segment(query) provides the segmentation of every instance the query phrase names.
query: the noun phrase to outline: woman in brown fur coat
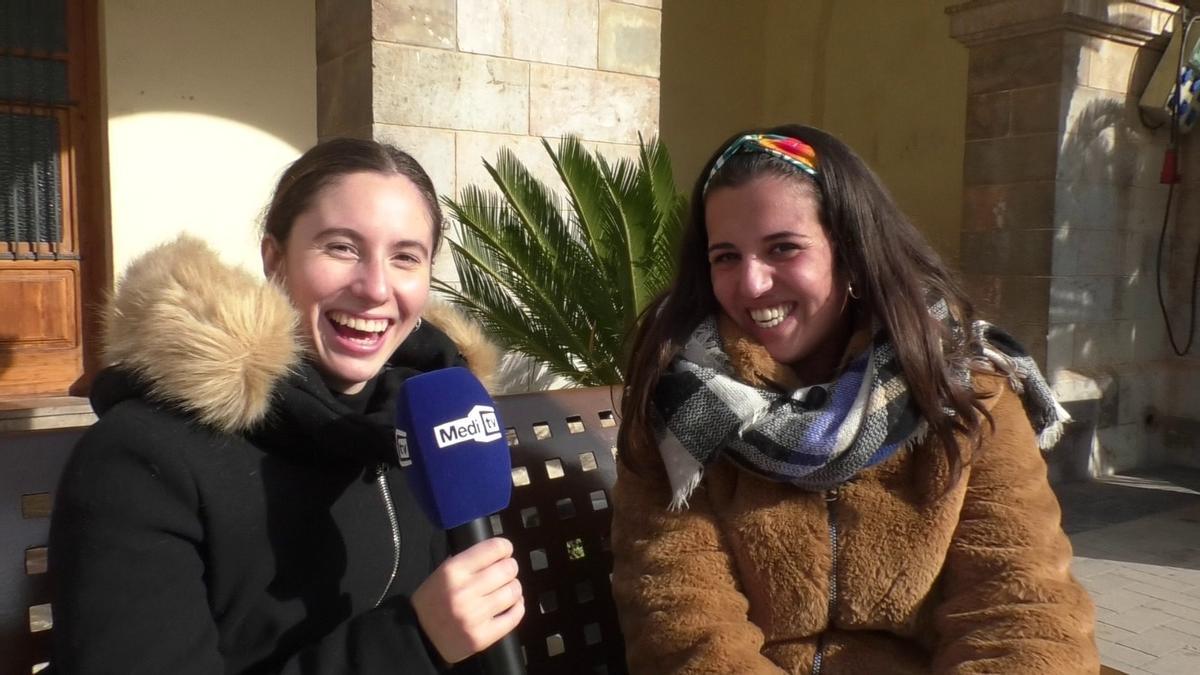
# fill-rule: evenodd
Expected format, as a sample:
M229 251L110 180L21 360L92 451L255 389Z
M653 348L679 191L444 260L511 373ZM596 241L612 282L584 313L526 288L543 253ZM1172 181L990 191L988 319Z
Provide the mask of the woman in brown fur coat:
M623 404L622 460L614 496L614 591L634 673L1095 673L1098 668L1091 601L1069 572L1071 553L1039 449L1051 445L1066 418L1031 359L1005 333L975 318L970 303L870 170L843 142L813 128L789 126L734 136L709 161L696 184L678 274L669 290L650 307L638 331Z

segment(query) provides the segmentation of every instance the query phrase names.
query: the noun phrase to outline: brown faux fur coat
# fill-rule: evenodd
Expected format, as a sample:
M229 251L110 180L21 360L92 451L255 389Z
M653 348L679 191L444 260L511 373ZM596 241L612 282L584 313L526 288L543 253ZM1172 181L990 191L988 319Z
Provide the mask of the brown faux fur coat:
M1060 526L1060 510L1021 402L1002 377L976 376L977 385L995 422L958 484L939 500L926 498L945 480L947 466L930 443L899 453L832 493L818 494L759 478L722 461L708 468L685 511L668 511L671 492L656 448L623 448L639 471L620 464L613 502L614 593L627 646L627 659L634 673L811 673L820 650L819 672L826 675L892 673L1096 673L1100 665L1093 637L1094 609L1085 591L1070 575L1071 547ZM789 382L789 372L748 339L726 339L726 348L741 378L750 382ZM837 531L836 557L830 538Z

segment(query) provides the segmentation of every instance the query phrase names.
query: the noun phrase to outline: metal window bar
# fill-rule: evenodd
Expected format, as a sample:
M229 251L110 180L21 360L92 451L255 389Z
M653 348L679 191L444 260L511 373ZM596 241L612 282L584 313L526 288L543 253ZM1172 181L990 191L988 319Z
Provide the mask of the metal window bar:
M65 57L67 51L66 0L0 0L0 31L0 241L4 242L0 259L47 259L78 258L77 254L59 252L64 236L64 186L60 155L66 118L61 112L71 108Z

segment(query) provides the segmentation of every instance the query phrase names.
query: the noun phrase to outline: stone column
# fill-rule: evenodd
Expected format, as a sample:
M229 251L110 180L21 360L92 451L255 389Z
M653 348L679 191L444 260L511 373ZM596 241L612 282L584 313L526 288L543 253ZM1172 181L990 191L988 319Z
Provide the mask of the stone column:
M575 134L606 155L627 156L636 153L639 132L648 138L658 132L661 0L317 0L318 136L352 135L391 142L411 152L428 169L440 192L453 195L469 184L491 185L481 159L493 160L501 146L508 146L540 176L555 175L539 139Z
M988 315L1011 329L1046 369L1063 399L1074 403L1096 432L1081 461L1095 471L1126 468L1149 460L1147 416L1154 410L1154 373L1165 356L1162 323L1155 298L1153 254L1167 189L1158 182L1167 132L1148 129L1139 120L1136 102L1166 43L1159 35L1171 26L1176 5L1156 0L1097 2L1085 0L973 0L950 7L951 35L969 48L969 62L961 261L969 289Z

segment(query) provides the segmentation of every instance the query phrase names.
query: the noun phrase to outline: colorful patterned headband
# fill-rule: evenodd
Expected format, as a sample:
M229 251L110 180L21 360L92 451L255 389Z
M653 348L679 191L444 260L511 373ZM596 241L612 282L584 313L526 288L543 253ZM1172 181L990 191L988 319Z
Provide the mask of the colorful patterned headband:
M714 177L723 166L732 156L744 152L760 152L776 157L794 166L815 179L818 175L818 160L815 150L809 145L795 138L774 134L746 134L736 139L727 147L714 164L705 182L703 193L707 193L708 188Z

